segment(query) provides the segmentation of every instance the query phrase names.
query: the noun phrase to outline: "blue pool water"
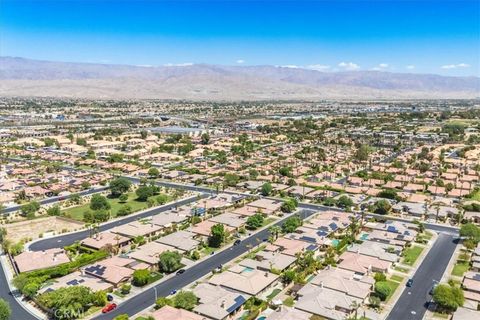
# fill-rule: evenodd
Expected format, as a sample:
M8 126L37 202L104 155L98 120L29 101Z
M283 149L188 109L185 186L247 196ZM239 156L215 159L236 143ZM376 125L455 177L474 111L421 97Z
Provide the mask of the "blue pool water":
M251 272L255 269L249 267L245 267L245 269L241 272Z
M338 239L334 239L330 242L332 242L332 246L337 247L340 241Z
M360 237L361 240L367 240L369 235L368 233L363 233Z
M265 320L266 318L266 316L262 316L258 318L256 319L258 320Z

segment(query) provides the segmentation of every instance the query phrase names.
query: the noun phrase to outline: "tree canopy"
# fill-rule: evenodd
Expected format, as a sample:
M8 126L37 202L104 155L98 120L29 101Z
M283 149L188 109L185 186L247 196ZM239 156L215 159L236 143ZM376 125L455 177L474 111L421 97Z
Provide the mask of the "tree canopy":
M166 251L159 255L159 269L163 272L170 273L175 271L182 267L181 261L182 257L180 253L177 251Z

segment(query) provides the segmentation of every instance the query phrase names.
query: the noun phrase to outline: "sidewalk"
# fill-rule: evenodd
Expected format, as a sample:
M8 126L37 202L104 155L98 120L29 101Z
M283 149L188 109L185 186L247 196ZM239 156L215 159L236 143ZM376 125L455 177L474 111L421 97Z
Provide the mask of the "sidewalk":
M17 302L23 308L34 317L38 319L49 319L40 309L36 308L33 304L28 302L23 299L23 295L21 293L15 294L17 290L12 284L13 276L14 278L14 273L7 258L6 254L1 253L0 258L0 262L4 273L7 280L7 284L12 296Z
M123 300L117 303L117 306L127 301L137 295L145 291L149 290L158 285L171 278L176 276L175 272L165 276L161 279L155 282L141 288L135 289L135 294L130 293L124 298L118 298ZM249 238L254 237L260 232L283 220L295 215L298 213L298 210L287 215L280 217L269 224L263 227L256 230L251 235L247 235L242 238L242 240ZM201 281L201 280L211 276L211 272L200 278L195 279L187 285L182 288L188 288L194 283ZM187 269L210 258L212 255L207 255L198 260L196 260L193 264L189 265ZM233 245L233 243L229 243L215 252L217 254L230 249ZM238 256L237 255L237 259L230 260L227 265L231 265L240 257L245 255L252 251L255 247L248 249L245 253ZM97 312L89 316L92 318L98 316L101 312ZM263 242L258 242L257 248L258 247L265 243ZM146 309L149 309L155 305L153 304ZM174 288L180 291L181 288ZM308 219L312 217L308 217Z
M421 264L429 252L431 248L437 239L439 235L435 232L433 232L433 235L426 245L419 244L414 242L411 246L420 246L424 248L422 252L415 262L413 266L405 265L401 263L398 263L395 265L409 270L408 273L405 273L394 270L391 275L397 275L403 278L395 292L387 303L385 304L381 313L382 319L386 319L397 302L400 297L406 289L406 283L408 279L413 277Z

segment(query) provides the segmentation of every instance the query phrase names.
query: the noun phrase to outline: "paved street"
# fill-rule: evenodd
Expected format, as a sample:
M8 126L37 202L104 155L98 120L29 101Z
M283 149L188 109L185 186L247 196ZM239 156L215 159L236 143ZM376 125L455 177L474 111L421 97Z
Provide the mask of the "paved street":
M207 259L189 268L181 275L177 275L155 286L158 296L167 296L173 290L178 290L199 279L209 273L220 265L224 265L245 253L252 248L262 243L269 235L268 228L243 240L239 245L231 247L214 255ZM131 316L146 309L155 303L155 290L151 288L130 299L119 305L117 309L110 313L105 315L100 315L93 319L111 319L120 314L128 313ZM317 211L305 210L300 210L300 217L305 219ZM282 225L285 219L276 222L276 225Z
M435 281L440 281L454 252L457 243L456 236L441 233L431 249L421 264L413 277L413 286L410 288L406 288L390 313L387 320L421 320L428 308L428 302L432 299L429 293Z
M10 306L12 313L11 320L24 320L37 319L25 309L24 309L22 305L17 302L14 297L12 291L11 293L8 285L5 273L3 269L3 265L0 265L1 270L0 271L0 297L8 302ZM19 294L20 299L23 297Z
M72 244L89 236L90 230L84 230L77 232L58 236L51 238L42 239L31 244L29 249L33 251L37 251L67 246ZM169 210L173 207L178 207L197 201L197 197L190 197L192 198L183 199L170 204L148 210L136 215L131 215L117 221L113 221L102 225L99 227L99 231L104 231L112 228L121 225L135 221L139 219L152 216ZM205 197L206 195L202 193L201 197Z
M54 197L51 197L43 199L38 201L41 205L50 204L60 201L62 201L69 197L70 196L58 196ZM107 187L99 187L101 188L89 189L76 193L82 196L88 195L100 192L105 190L109 188ZM19 205L15 206L9 207L3 210L3 213L8 213L16 211L20 209L22 207Z

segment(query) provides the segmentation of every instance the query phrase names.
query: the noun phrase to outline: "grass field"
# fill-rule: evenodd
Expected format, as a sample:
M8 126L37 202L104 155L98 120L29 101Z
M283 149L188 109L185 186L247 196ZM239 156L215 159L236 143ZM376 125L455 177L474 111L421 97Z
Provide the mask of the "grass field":
M472 200L479 201L480 201L480 190L479 190L475 192L470 199Z
M399 282L394 281L390 280L386 280L386 282L391 289L391 293L389 295L386 299L386 302L388 302L388 301L393 295L400 284Z
M418 246L413 246L409 248L407 248L404 252L404 258L402 263L407 264L405 265L413 266L416 261L422 252L423 250L423 248Z
M453 269L451 273L452 275L460 277L469 269L469 263L466 261L461 260L457 260L456 264L455 264Z
M401 267L397 266L393 269L395 270L403 273L408 273L409 271L408 269Z
M402 277L398 275L392 275L390 279L397 282L402 282L404 278L405 277Z
M124 203L120 202L118 198L107 198L108 202L110 203L111 209L110 209L112 217L116 217L119 209L123 206L128 204L131 208L133 213L147 208L149 203L136 200L137 198L136 194L133 192L128 193L128 200ZM78 220L82 221L85 212L90 210L89 203L83 205L75 207L70 208L62 211L65 216ZM151 198L155 199L156 195Z

